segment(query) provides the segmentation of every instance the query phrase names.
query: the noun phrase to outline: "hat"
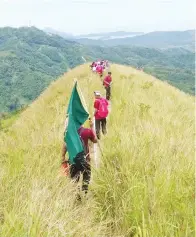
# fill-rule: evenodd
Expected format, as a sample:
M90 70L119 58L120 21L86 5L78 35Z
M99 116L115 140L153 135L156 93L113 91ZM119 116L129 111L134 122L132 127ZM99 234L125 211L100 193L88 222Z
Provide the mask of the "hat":
M97 96L101 96L101 93L98 91L94 91L94 94Z

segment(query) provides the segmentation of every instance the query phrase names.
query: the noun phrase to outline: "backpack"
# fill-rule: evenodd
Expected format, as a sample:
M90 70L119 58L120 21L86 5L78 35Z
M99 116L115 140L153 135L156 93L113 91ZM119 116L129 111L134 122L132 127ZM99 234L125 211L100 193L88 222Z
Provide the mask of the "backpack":
M108 114L108 108L107 103L105 99L101 99L100 102L98 111L98 115L102 118L106 118Z

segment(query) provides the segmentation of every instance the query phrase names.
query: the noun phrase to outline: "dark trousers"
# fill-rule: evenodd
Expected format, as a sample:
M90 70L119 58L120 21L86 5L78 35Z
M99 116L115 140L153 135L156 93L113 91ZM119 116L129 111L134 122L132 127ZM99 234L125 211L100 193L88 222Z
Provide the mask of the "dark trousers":
M107 133L106 126L106 122L107 124L106 119L106 118L102 119L96 119L95 122L96 134L98 139L100 139L100 131L102 127L102 133L105 134Z
M75 183L79 182L80 177L81 173L83 177L82 184L82 191L83 191L87 192L88 190L88 186L90 181L91 175L91 167L89 163L86 162L80 166L76 165L75 164L71 165L70 170L70 175L71 179L73 179Z
M109 86L110 87L105 87L106 91L106 99L109 100L110 100L111 94L111 87Z

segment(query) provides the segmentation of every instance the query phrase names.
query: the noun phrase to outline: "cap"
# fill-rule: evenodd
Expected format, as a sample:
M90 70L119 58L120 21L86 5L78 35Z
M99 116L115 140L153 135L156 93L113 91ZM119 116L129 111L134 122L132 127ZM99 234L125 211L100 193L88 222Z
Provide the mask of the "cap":
M98 91L94 91L94 94L98 96L101 96L101 93Z

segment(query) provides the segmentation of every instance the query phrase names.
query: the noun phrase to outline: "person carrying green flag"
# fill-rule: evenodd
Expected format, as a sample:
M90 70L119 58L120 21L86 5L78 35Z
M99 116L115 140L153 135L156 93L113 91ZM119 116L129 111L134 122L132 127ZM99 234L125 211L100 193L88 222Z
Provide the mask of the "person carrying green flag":
M90 140L95 143L97 142L96 136L93 130L93 125L90 119L90 129L86 128L82 126L84 122L88 119L89 115L84 108L80 99L77 89L77 82L76 82L72 91L71 97L69 103L67 112L66 129L64 135L64 142L62 150L62 164L69 163L70 165L70 176L75 182L79 181L81 172L83 175L83 182L82 189L86 194L88 189L88 185L90 181L91 170L90 165L90 158L88 142ZM65 160L65 155L68 150L69 156L69 160Z

